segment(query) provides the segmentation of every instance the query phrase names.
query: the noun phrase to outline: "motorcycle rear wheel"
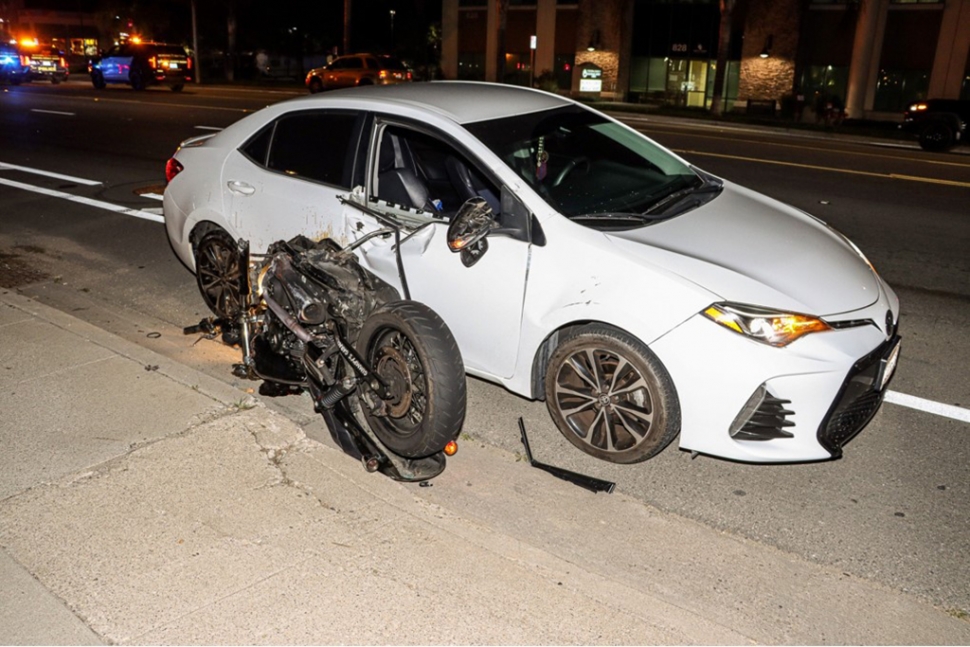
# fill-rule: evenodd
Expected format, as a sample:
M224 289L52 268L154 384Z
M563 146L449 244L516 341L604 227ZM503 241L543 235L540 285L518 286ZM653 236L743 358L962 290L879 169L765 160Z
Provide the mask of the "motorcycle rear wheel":
M407 458L421 458L440 452L448 442L456 438L463 423L466 406L466 383L461 355L453 336L447 326L435 312L423 304L412 301L397 301L380 306L365 322L358 337L357 348L369 368L380 376L390 385L391 397L385 401L388 415L374 416L364 402L360 403L367 421L379 440L391 451Z

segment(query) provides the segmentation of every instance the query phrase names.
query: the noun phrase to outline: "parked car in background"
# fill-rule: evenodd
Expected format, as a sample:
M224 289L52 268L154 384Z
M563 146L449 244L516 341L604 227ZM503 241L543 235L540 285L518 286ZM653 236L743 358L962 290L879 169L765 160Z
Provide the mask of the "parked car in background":
M214 135L185 140L167 164L163 208L168 237L181 260L196 273L203 298L215 313L234 312L239 302L238 239L248 240L254 253L299 234L355 247L361 265L406 295L439 313L455 336L467 372L529 398L545 400L553 420L567 440L594 457L629 464L656 455L680 433L680 448L742 461L779 462L823 460L841 455L843 445L867 424L880 406L899 357L899 300L855 245L820 220L800 210L704 172L626 125L570 99L541 91L497 84L435 82L368 88L302 97L270 106ZM400 240L388 235L388 221L404 229Z
M902 128L918 135L920 146L926 151L946 151L965 141L968 124L970 120L970 100L956 100L935 99L911 103L904 113Z
M64 53L52 46L35 46L22 48L22 55L26 57L29 67L29 80L45 79L57 84L68 79L69 71L67 62Z
M29 79L30 73L30 68L25 55L22 54L16 44L9 42L9 39L3 38L0 42L0 81L4 81L16 86Z
M95 88L102 89L109 84L127 84L136 90L143 90L152 85L165 85L177 92L182 90L187 82L193 81L194 75L192 59L181 45L146 42L128 42L114 47L104 56L90 65L91 80Z
M388 56L377 56L369 54L355 54L338 57L326 66L313 69L306 75L305 84L311 93L346 87L372 85L386 85L412 81L412 72L398 59Z

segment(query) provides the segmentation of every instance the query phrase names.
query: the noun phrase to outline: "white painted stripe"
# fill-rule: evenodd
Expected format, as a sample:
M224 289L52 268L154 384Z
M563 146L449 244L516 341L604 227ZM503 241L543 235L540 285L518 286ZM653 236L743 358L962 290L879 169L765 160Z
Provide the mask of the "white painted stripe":
M202 126L194 126L195 129L211 131L222 131L223 129L222 127Z
M32 109L29 111L37 113L50 114L68 116L76 116L76 113L72 112L58 111L52 110L36 109Z
M156 200L161 201L163 200L163 195L158 194L154 193L144 193L139 195L142 197Z
M97 186L102 184L102 182L60 174L22 166L0 162L0 170L14 170L73 182L89 186Z
M970 409L945 404L893 391L887 391L885 395L885 401L894 404L965 422L970 423Z
M121 206L59 191L44 188L0 178L0 185L4 185L74 202L130 216L161 223L165 222L163 216L145 211Z

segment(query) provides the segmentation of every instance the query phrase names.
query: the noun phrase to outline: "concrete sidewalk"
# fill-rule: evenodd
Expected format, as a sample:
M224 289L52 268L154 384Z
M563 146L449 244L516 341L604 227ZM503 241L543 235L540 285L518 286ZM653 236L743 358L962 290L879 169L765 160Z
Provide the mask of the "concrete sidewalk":
M309 439L297 424L235 388L10 291L0 290L0 635L2 644L390 644L635 644L847 643L858 644L970 644L970 624L895 591L648 507L622 494L593 494L533 469L510 453L467 440L432 487L402 484L368 472L332 446Z

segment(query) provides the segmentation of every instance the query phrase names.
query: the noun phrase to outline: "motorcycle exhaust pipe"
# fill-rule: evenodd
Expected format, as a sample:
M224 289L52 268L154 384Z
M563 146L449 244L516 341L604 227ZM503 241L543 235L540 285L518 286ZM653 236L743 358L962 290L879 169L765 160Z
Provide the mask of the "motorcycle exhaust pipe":
M267 305L284 325L294 333L299 339L305 343L311 343L316 337L300 324L293 316L288 313L284 307L277 302L266 292L261 296Z

